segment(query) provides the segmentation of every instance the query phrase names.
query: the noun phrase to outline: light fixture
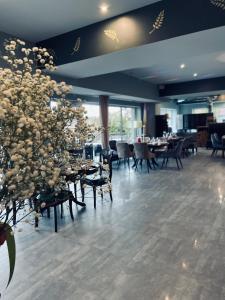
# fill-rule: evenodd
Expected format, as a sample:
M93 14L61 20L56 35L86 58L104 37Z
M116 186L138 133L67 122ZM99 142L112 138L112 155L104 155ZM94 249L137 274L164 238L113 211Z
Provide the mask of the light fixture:
M194 73L193 76L193 77L197 77L198 75L198 73Z
M186 63L185 65L184 63L180 65L181 70L182 69L186 68Z
M109 6L105 3L104 3L100 5L100 9L101 13L106 14L108 12Z

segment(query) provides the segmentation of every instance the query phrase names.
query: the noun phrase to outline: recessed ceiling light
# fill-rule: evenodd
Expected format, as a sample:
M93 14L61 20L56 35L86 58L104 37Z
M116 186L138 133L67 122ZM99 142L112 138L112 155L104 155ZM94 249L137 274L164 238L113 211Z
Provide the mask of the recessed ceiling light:
M186 68L186 64L181 64L180 67L182 69Z
M100 9L101 13L106 14L108 12L109 6L107 4L103 3L100 7Z
M193 76L196 77L198 76L198 73L194 73Z

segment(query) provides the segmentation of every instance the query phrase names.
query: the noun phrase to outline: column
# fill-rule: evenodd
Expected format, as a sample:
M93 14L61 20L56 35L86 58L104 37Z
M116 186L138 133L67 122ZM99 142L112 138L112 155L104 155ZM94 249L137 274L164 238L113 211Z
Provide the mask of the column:
M102 144L103 148L108 148L109 140L108 120L108 106L109 96L104 95L100 95L99 98L100 116L100 120L102 129Z
M144 135L149 137L151 136L155 136L155 103L144 103L144 110L143 119L144 131Z

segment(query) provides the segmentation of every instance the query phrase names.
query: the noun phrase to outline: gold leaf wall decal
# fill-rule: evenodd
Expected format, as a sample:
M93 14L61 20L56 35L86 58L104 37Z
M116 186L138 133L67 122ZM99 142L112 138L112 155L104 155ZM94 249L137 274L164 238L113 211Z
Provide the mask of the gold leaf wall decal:
M164 21L165 15L165 10L162 10L159 14L155 21L153 25L153 29L149 32L150 36L155 30L159 30L162 26Z
M110 30L104 30L104 33L107 37L116 42L119 43L119 39L115 30L108 29Z
M225 0L210 0L211 3L215 6L224 10L225 10Z
M81 42L81 38L79 36L76 40L75 44L73 48L73 51L71 55L72 55L79 51Z

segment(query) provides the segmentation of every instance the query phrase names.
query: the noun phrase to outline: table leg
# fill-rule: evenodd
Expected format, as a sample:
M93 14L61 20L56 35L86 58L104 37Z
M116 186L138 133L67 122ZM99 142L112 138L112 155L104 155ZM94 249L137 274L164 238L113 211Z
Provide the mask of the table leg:
M157 166L158 167L159 166L155 159L156 158L152 158L152 161L153 165Z

